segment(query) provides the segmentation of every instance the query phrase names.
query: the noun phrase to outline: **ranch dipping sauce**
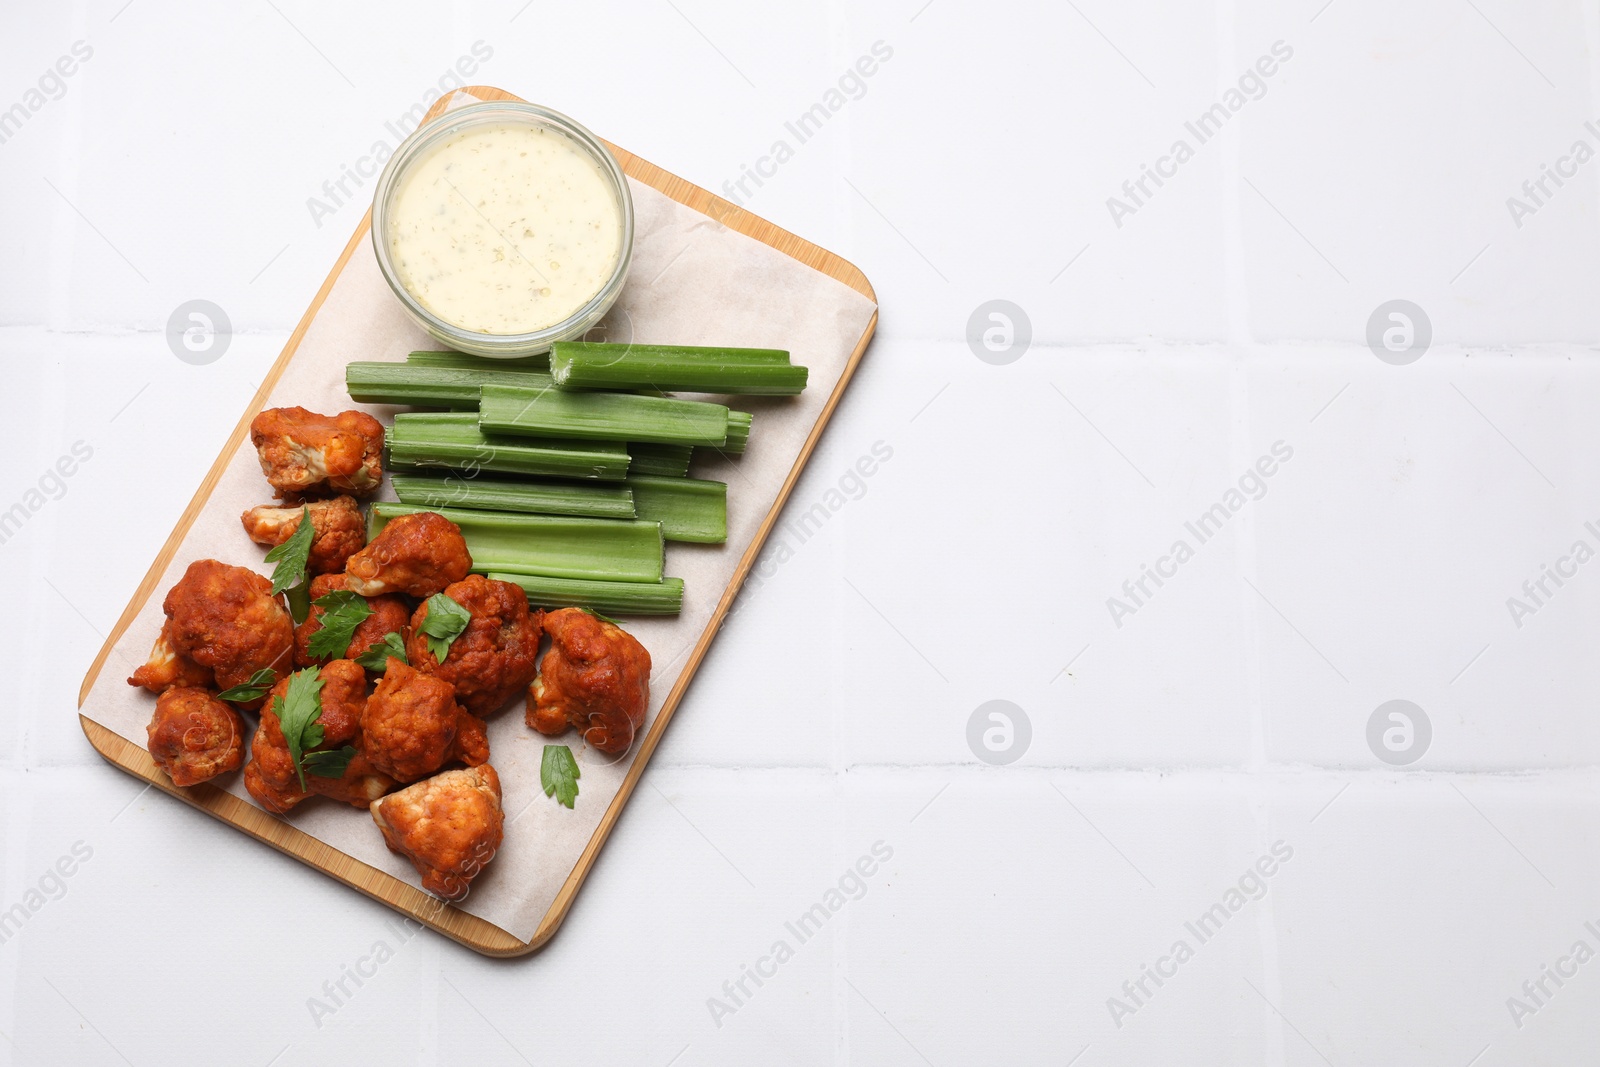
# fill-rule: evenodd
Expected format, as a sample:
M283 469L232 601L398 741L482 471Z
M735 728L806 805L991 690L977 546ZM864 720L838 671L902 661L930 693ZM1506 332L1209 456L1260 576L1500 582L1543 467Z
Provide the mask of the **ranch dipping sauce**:
M386 239L398 281L415 300L439 319L470 332L498 335L526 334L559 324L584 306L609 282L621 252L622 212L609 181L594 159L562 133L541 127L509 123L465 128L446 139L412 164L399 186L389 212Z

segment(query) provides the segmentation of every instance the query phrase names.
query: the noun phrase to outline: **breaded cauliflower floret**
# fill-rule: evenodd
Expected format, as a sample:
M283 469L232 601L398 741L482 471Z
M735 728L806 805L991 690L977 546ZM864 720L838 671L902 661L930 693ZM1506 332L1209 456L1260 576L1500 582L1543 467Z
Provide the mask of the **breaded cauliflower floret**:
M376 771L364 755L358 753L348 765L342 777L337 779L307 775L308 792L299 790L297 782L287 787L280 787L267 782L257 761L253 759L245 766L243 782L250 795L265 809L276 814L284 814L311 796L321 796L359 808L366 807L398 785L393 779Z
M147 742L152 758L170 777L175 785L186 787L200 783L239 768L243 758L243 722L233 709L202 688L170 688L160 695L147 730Z
M364 751L377 769L402 782L414 781L433 773L452 759L487 758L487 737L482 723L459 706L450 683L418 671L395 658L389 658L385 674L366 704L361 721ZM458 734L466 727L467 735L458 746Z
M271 583L255 571L210 560L192 562L181 580L168 593L163 604L168 620L163 632L175 652L214 673L216 687L224 690L246 683L259 670L271 669L279 678L286 674L292 662L293 626L289 615L277 596L271 594ZM259 700L241 705L248 708L259 706Z
M251 435L264 475L279 497L341 493L365 495L377 490L382 478L381 458L384 439L383 426L371 415L351 410L329 417L298 407L264 409L252 422Z
M403 640L407 632L411 613L406 601L398 595L389 594L367 598L367 605L373 612L354 631L342 658L353 660L381 642L389 632L399 633ZM315 604L315 600L332 592L346 589L346 576L342 574L324 574L313 578L308 593L313 602L309 615L294 631L295 665L302 668L319 662L311 658L309 648L310 639L320 627L324 609Z
M423 888L445 900L459 901L467 895L471 882L493 858L503 839L503 817L500 782L493 768L487 765L445 772L374 801L369 808L390 849L409 860L421 875Z
M529 610L526 595L518 585L471 575L445 588L444 593L472 615L468 628L454 639L443 662L438 661L428 647L428 637L420 629L428 614L428 604L420 605L411 620L411 634L406 653L413 667L453 684L457 701L471 713L487 717L500 709L535 678L541 631L541 613Z
M164 622L147 662L136 669L127 682L131 685L141 687L158 694L172 687L185 687L207 689L215 687L215 678L212 670L197 663L177 651L173 646L171 638L171 619Z
M312 751L334 750L353 743L359 750L339 779L306 773L306 790L300 790L299 777L279 719L270 701L263 709L251 746L252 758L245 770L245 787L262 806L276 813L283 814L310 796L320 795L361 808L396 786L394 779L378 771L361 752L360 720L367 700L365 670L350 660L335 660L320 669L319 676L323 683L320 693L322 711L318 721L324 729L323 741ZM287 696L288 679L277 685L271 695L281 699Z
M351 660L335 660L320 669L318 676L323 685L319 695L322 711L317 721L323 728L323 739L318 749L338 748L358 740L360 720L367 699L365 670ZM282 789L298 786L299 779L275 709L287 696L290 678L286 677L273 688L261 713L260 724L252 740L252 759L262 777L270 785Z
M528 693L526 720L528 725L543 734L558 735L569 726L579 729L587 743L607 754L625 753L645 718L649 702L650 655L638 641L615 625L578 608L566 608L544 614L543 625L553 642Z
M391 519L368 545L349 559L346 566L347 588L364 596L398 592L424 599L467 577L473 561L459 526L435 512L420 512Z
M248 536L259 545L276 546L286 541L297 531L303 516L303 508L309 508L315 533L307 564L307 573L314 575L342 573L349 557L366 545L366 522L355 499L346 495L327 500L311 501L302 506L259 505L244 512L241 521Z
M486 722L463 709L458 723L456 737L447 763L459 762L469 766L478 766L487 762L490 754Z

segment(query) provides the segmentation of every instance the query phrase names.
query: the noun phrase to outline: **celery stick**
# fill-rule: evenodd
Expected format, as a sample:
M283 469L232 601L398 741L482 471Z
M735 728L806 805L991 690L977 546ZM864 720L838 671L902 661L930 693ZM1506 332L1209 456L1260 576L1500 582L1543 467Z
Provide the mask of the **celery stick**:
M630 476L625 483L632 491L638 519L659 521L665 540L698 543L724 543L727 538L727 486L723 482L677 477Z
M550 375L530 370L431 365L427 363L355 361L346 366L347 390L353 400L362 403L394 404L469 410L477 408L480 388L489 383L514 384L533 389L554 389Z
M569 388L650 388L726 394L793 395L802 392L807 382L807 368L789 364L789 353L781 350L578 342L557 342L550 353L550 370L558 386Z
M680 477L687 474L693 451L689 446L655 444L635 442L627 445L631 460L628 470L630 474L672 477Z
M391 473L391 483L401 503L429 507L451 507L580 517L632 519L636 517L632 490L622 485L544 481L486 477L470 471L443 474L413 474Z
M604 581L658 582L662 579L663 541L659 523L633 520L575 518L438 507L423 507L391 502L373 502L369 514L369 537L376 536L391 518L431 510L459 525L473 559L473 571L491 571Z
M725 446L729 430L729 409L719 404L628 394L596 392L576 392L485 383L481 391L479 423L485 433L513 434L695 445Z
M522 586L532 605L547 608L578 607L613 615L674 615L681 611L684 584L681 578L667 577L658 582L590 581L497 572L489 572L488 578Z
M479 431L477 416L471 413L404 413L396 415L387 440L391 463L397 466L444 468L613 481L622 479L628 471L629 457L624 445L614 442L561 440L526 437L511 438L487 436Z
M503 359L482 357L454 351L414 351L407 355L406 363L415 366L443 367L447 368L510 371L530 371L548 374L549 364L548 353L524 357Z

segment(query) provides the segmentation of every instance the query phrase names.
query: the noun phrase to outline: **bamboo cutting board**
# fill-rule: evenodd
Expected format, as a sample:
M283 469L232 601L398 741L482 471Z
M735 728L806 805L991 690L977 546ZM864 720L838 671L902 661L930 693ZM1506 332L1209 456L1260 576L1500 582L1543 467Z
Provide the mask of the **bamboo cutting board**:
M89 741L110 763L481 953L513 957L538 949L555 933L639 781L666 728L855 371L876 326L875 294L864 275L850 263L609 143L624 172L635 181L850 288L874 305L870 317L776 492L776 498L743 548L731 540L723 551L742 553L708 620L695 639L684 666L639 743L637 754L546 912L526 940L481 917L438 900L392 874L354 858L226 790L208 784L178 789L155 765L144 748L83 713L79 719ZM80 709L96 684L112 652L150 600L197 519L205 510L226 468L247 437L250 422L265 405L353 255L369 254L370 213L363 219L253 399L89 669L80 692ZM488 101L521 99L499 89L474 86L457 92ZM447 108L447 99L439 100L423 121L431 120Z

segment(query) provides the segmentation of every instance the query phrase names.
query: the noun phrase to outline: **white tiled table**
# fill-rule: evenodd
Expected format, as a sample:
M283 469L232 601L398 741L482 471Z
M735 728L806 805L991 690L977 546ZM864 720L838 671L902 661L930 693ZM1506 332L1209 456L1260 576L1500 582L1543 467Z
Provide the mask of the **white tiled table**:
M1180 4L910 2L753 7L729 2L348 4L14 4L0 18L0 107L24 105L0 147L0 356L6 371L0 512L23 503L26 520L0 544L7 712L0 721L0 916L18 902L29 916L0 943L0 1064L625 1063L1570 1065L1592 1061L1600 962L1564 963L1578 940L1600 953L1596 560L1530 602L1522 589L1600 529L1596 159L1516 218L1507 201L1583 141L1600 149L1600 8L1481 0ZM877 41L890 57L749 196L748 207L860 264L884 306L879 337L796 493L790 516L845 495L741 601L565 927L540 956L501 963L394 925L390 912L105 767L81 737L72 708L83 670L353 226L371 182L349 179L330 218L309 208L464 56L482 81L558 107L642 156L715 191L759 162ZM162 332L174 307L198 297L224 307L236 331L222 360L199 367L175 359ZM1411 365L1382 363L1365 344L1368 316L1394 298L1425 309L1433 346ZM981 362L966 342L969 315L993 298L1025 309L1033 345L1012 364ZM1396 698L1422 707L1432 730L1427 753L1406 766L1382 763L1368 744L1368 717ZM982 763L966 740L973 710L997 698L1023 709L1032 740L1012 764ZM1186 529L1280 441L1294 453L1203 545ZM1204 145L1186 130L1279 43L1291 53ZM1182 539L1195 551L1119 625L1106 605ZM1182 138L1194 152L1116 224L1107 204ZM27 90L80 40L92 51L51 100ZM804 942L785 924L844 900ZM91 455L59 482L44 476L78 444ZM874 447L890 456L861 483L847 474ZM1188 927L1219 903L1226 915L1203 941Z

